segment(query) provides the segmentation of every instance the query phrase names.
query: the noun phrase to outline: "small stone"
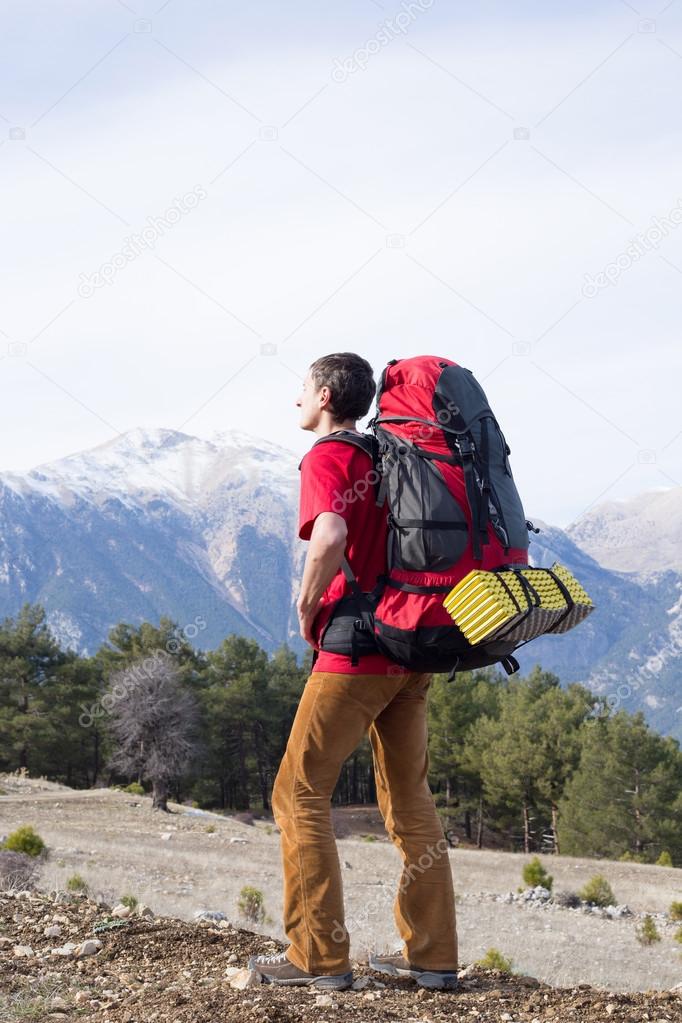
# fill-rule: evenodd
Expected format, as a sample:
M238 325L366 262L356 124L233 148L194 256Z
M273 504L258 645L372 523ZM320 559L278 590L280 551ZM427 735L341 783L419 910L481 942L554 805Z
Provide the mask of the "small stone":
M123 919L130 917L131 913L131 908L124 904L118 903L114 908L111 913L112 917Z
M78 944L73 942L67 942L65 945L51 950L51 955L68 956L72 956L78 947Z
M248 840L238 837L231 837L230 840L230 844L248 844Z
M244 968L236 973L229 981L230 987L241 990L259 985L262 981L261 976L254 970Z
M376 991L365 991L362 996L364 999L371 1000L376 1000L379 996Z
M326 994L318 994L315 999L315 1005L322 1007L330 1007L335 1005L334 1000L330 995Z
M101 941L97 939L86 939L77 949L75 953L76 957L79 958L96 954L101 949L102 945Z
M369 977L365 976L361 976L355 980L352 985L352 990L359 991L363 990L370 986L371 982Z
M138 917L143 917L147 918L154 917L154 913L149 906L143 903L139 903L136 909L136 913Z
M170 832L160 833L160 837L162 841L168 841L172 838L172 833Z
M25 945L16 945L13 949L14 957L31 957L35 955L34 951L31 946Z
M229 977L233 977L241 972L242 968L233 966L227 966L224 971L224 974Z
M61 934L61 928L59 924L53 924L46 927L43 931L43 935L50 938L57 937Z
M613 1003L607 1003L605 1007L605 1010L608 1015L612 1015L616 1009L617 1006Z

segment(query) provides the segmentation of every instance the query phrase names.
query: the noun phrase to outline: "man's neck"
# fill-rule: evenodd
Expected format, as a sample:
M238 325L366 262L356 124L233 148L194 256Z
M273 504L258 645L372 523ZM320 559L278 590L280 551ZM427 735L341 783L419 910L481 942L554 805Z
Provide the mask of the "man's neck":
M317 437L327 436L342 430L349 430L358 434L359 432L356 427L355 421L348 421L341 424L326 424L321 422L313 432L315 433Z

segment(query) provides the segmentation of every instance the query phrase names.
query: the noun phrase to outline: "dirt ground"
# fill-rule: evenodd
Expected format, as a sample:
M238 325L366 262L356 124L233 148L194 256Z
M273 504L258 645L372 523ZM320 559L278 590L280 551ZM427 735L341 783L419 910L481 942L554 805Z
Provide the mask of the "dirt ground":
M22 977L34 983L36 970L64 971L69 983L104 961L124 973L146 974L145 962L168 962L163 982L156 987L159 1000L172 978L188 996L192 1007L183 1017L180 1002L169 1019L185 1020L250 1018L238 1009L257 997L258 1017L273 1020L305 1019L315 996L263 986L242 992L227 987L218 965L234 953L242 966L245 955L285 947L281 919L281 875L278 834L271 821L257 820L253 825L171 803L170 815L152 811L149 799L113 790L76 791L50 783L0 776L0 836L23 824L33 824L51 850L38 886L45 897L63 898L67 879L77 872L87 881L93 904L49 903L40 913L76 912L79 937L86 936L95 914L106 915L97 901L111 907L126 892L150 906L156 919L135 922L100 935L105 945L95 957L76 963L16 959L0 946L3 979L9 975L21 998ZM635 926L643 913L663 914L673 900L682 900L682 870L644 865L562 857L543 858L557 889L577 891L594 873L605 873L620 903L627 903L635 916L613 921L574 910L544 908L494 901L519 886L525 855L457 848L449 852L457 896L460 967L476 962L493 946L512 960L515 973L541 983L475 972L464 992L417 994L410 981L387 981L375 1000L363 999L363 992L343 992L332 995L351 1020L350 1005L360 1005L358 1018L413 1020L466 1017L470 1019L681 1020L680 993L667 994L682 978L682 957L673 937L676 927L657 918L661 941L649 947L636 942ZM357 975L365 974L368 950L389 951L400 943L391 912L401 866L399 853L377 826L376 812L363 807L335 813L351 949ZM37 948L55 944L54 939L21 936L17 899L2 904L0 937ZM267 918L257 926L241 919L236 906L242 886L255 885L263 892ZM194 922L195 912L206 909L223 912L236 930L217 930ZM116 1012L94 1017L118 1022L127 1019L117 1001ZM153 999L143 1015L129 1015L128 1021L155 1019ZM210 974L204 946L218 946ZM315 1019L339 1018L316 1007ZM413 991L408 1012L405 1006L405 992ZM556 1001L563 1015L549 1014ZM5 997L15 996L3 980ZM424 998L434 1007L425 1013ZM372 842L359 836L374 834Z
M11 897L0 895L0 1021L89 1020L105 1023L162 1023L213 1023L217 1020L266 1023L345 1020L361 1023L435 1023L440 1020L505 1021L599 1023L609 1019L615 1023L682 1022L682 994L671 992L608 994L585 985L555 989L530 978L476 970L461 981L461 989L454 992L420 990L410 979L391 979L368 969L361 961L353 961L356 976L369 978L366 988L326 994L305 989L285 989L263 984L243 990L232 989L226 970L244 967L251 954L285 947L245 929L165 918L120 920L121 927L95 931L97 924L112 923L106 908L78 895L56 903L45 896ZM97 953L80 959L50 955L50 950L66 939L45 937L42 930L56 918L69 941L80 942L95 935L103 944ZM13 956L14 944L33 949L33 956Z

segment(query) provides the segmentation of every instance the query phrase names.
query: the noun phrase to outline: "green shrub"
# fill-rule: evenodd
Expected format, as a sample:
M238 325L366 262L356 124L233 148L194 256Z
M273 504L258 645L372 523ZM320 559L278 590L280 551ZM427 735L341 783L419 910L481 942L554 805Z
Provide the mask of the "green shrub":
M0 796L4 796L8 794L6 790L4 788L0 787Z
M134 895L130 894L125 894L119 898L119 903L126 906L131 909L131 911L135 910L138 904L138 899Z
M33 827L29 825L25 825L20 827L8 835L1 847L9 851L20 852L33 856L38 856L46 850L45 844L41 837L34 831Z
M78 892L84 892L88 890L88 885L84 878L79 874L74 874L66 881L66 886L69 891Z
M513 961L509 958L505 957L498 949L491 947L487 949L484 957L475 964L487 969L496 970L501 972L511 974L512 972Z
M378 840L376 835L371 833L361 835L361 839L366 842L373 842Z
M630 851L625 851L619 858L620 861L627 862L631 862L644 863L649 862L644 854L639 853L635 854Z
M673 940L677 942L682 944L682 927L678 928L678 929L673 936Z
M635 934L638 941L644 945L650 945L661 940L660 935L656 927L653 917L649 913L643 917L642 924L635 929Z
M603 875L597 874L590 879L579 893L583 901L597 906L604 907L616 904L615 896L609 883Z
M131 794L141 796L145 795L145 789L139 782L135 781L124 787L122 791Z
M238 909L240 914L252 923L259 923L263 921L265 917L264 899L263 894L259 889L251 886L244 886L241 890L238 902Z
M671 855L668 850L663 850L660 855L656 861L656 865L666 867L673 867L673 863Z
M669 913L671 920L676 921L682 921L682 902L678 901L673 901L670 906Z
M211 834L211 833L215 833L216 829L216 828L214 824L209 824L204 828L205 832Z
M551 892L553 881L553 877L547 873L538 856L534 856L530 862L524 865L522 873L523 880L528 887L534 887L541 886Z

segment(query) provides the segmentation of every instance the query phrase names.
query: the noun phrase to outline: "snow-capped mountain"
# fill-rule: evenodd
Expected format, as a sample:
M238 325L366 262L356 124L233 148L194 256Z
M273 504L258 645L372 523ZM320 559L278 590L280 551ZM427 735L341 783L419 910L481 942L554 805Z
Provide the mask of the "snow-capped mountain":
M140 623L168 616L182 628L200 617L207 625L193 642L204 649L214 648L232 631L252 638L270 653L286 641L299 655L308 649L298 634L295 603L306 546L296 535L300 459L293 452L238 431L223 431L205 439L166 429L133 429L104 444L24 472L0 472L0 615L15 615L25 600L45 606L51 628L61 643L83 653L94 653L116 622ZM654 727L682 738L682 558L679 544L682 490L678 488L600 506L563 531L526 512L541 532L531 534L530 559L533 565L550 566L557 559L574 573L594 600L597 609L576 629L564 635L542 637L515 652L523 674L536 663L557 674L563 683L581 682L631 713L641 708Z
M682 573L682 487L676 486L648 491L630 498L605 502L583 515L565 530L573 540L604 567L624 572L635 572L643 574L671 569Z
M206 623L199 645L209 649L233 631L256 639L267 650L287 640L295 648L302 648L293 614L293 587L305 548L295 533L295 510L299 485L298 458L290 451L238 431L219 432L205 440L172 430L136 428L96 447L23 472L0 473L0 613L15 614L23 601L40 602L47 610L51 628L63 645L92 654L116 622L156 621L166 614L183 627L201 616Z

